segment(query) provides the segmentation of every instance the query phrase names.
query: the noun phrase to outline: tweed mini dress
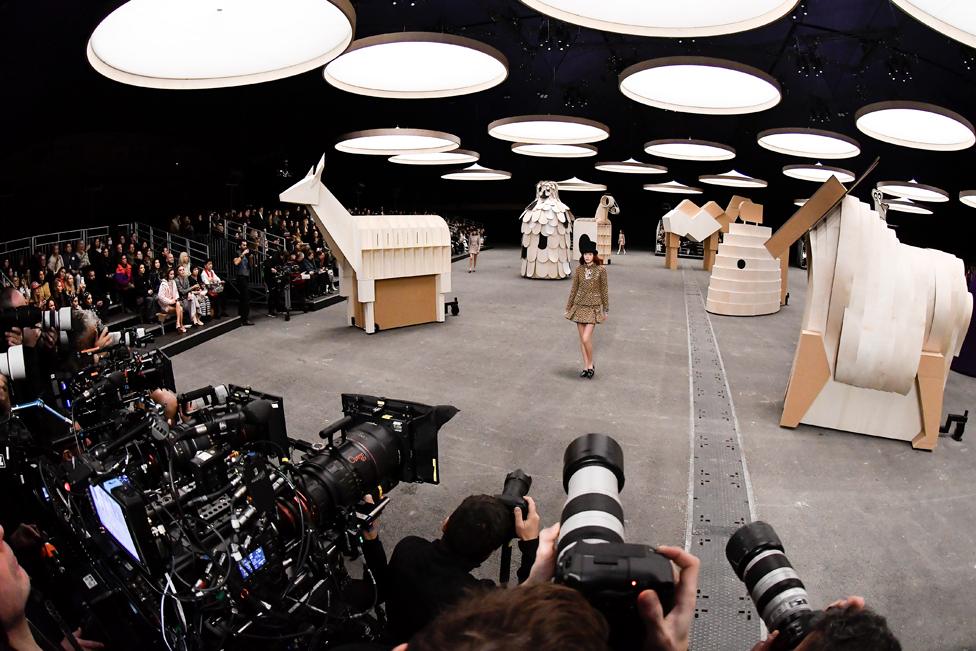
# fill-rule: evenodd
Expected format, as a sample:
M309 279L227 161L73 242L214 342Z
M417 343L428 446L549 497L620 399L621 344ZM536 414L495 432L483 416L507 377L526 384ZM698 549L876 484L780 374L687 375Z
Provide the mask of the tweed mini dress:
M601 265L578 265L573 273L571 288L565 314L566 318L577 323L592 324L600 323L605 320L609 307L609 300L606 268Z

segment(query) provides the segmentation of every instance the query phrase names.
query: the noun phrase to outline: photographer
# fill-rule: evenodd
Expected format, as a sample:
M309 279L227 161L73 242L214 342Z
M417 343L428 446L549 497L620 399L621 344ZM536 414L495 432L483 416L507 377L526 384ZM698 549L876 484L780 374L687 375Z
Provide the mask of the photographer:
M815 621L810 632L802 642L796 647L794 651L902 651L900 643L888 627L886 618L865 607L865 599L855 596L851 596L828 605ZM779 631L773 631L765 640L756 644L751 651L767 651L772 648Z
M281 296L281 292L279 282L279 273L283 271L279 253L276 251L269 251L263 264L263 272L264 280L268 293L268 316L273 317L277 317L277 309Z
M249 280L251 265L250 258L251 252L246 241L242 240L239 246L239 252L233 259L236 286L238 291L238 297L239 303L237 307L244 326L255 325L249 320L250 310Z

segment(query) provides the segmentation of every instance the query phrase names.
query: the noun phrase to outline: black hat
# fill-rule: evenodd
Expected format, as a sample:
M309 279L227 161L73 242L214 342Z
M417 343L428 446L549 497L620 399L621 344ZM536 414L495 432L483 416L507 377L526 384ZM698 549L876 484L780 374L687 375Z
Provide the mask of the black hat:
M588 235L584 234L580 237L579 244L579 250L581 255L586 253L590 253L597 254L597 247L595 243L590 239Z

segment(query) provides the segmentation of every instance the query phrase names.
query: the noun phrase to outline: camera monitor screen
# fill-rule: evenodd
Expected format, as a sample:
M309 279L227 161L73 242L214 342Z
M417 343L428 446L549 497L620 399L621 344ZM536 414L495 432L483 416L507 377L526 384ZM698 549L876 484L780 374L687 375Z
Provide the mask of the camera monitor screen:
M126 478L118 477L106 481L99 485L90 486L90 491L96 513L102 525L115 540L121 546L138 562L142 562L126 518L123 507L111 494L112 490L126 483Z

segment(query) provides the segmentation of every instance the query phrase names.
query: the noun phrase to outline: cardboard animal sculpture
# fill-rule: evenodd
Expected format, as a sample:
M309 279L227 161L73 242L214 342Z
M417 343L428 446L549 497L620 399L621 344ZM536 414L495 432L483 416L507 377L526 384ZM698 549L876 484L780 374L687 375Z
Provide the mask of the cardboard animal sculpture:
M557 183L549 181L540 181L536 187L536 198L527 207L521 216L521 275L527 278L558 279L567 278L571 274L570 257L571 236L574 218L568 207L559 200Z
M844 186L832 178L766 243L771 256L783 255L797 238L811 228L806 305L780 425L793 428L802 423L908 441L916 448L933 449L938 439L944 389L951 360L959 352L972 316L973 298L967 290L962 261L946 252L903 245L872 208L846 193Z
M575 218L573 222L573 251L578 253L580 237L585 234L593 241L597 243L597 254L605 264L610 264L612 251L612 225L609 218L610 213L615 215L619 213L619 206L611 195L603 195L593 218Z
M444 294L451 291L451 245L449 228L444 220L437 215L352 216L321 181L324 164L324 156L306 177L281 194L280 201L306 205L312 217L338 261L340 269L340 295L347 297L347 321L371 334L378 330L445 320Z
M705 243L721 230L724 218L724 212L713 200L700 207L686 198L662 218L662 223L665 234L665 266L669 269L677 269L677 261L681 238L687 238L693 241Z

